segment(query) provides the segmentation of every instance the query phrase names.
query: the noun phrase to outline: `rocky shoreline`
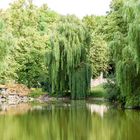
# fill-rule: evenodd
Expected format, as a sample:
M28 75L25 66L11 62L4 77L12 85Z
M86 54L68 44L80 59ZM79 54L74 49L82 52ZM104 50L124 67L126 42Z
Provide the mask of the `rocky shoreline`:
M7 103L8 104L14 104L25 103L29 102L34 101L34 98L33 98L26 96L21 96L17 94L13 95L15 94L12 95L8 94L3 94L5 95L1 94L0 97L0 105L3 104Z
M34 100L35 99L28 96L30 92L30 89L29 89L25 86L21 84L10 84L12 85L8 84L10 85L0 85L0 105L6 104L13 105L22 103L26 103Z
M62 100L60 101L64 100L66 100L69 98L61 98L51 97L47 95L41 96L37 98L35 98L28 96L20 96L22 95L11 93L13 94L6 93L8 94L0 94L0 106L3 105L16 105L24 103L28 103L33 102L43 103L51 101Z

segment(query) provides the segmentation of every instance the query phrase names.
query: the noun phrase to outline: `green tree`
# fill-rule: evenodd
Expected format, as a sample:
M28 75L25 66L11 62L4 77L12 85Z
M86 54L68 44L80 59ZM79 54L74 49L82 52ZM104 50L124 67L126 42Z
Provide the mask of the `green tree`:
M88 63L87 56L88 51L90 43L90 37L86 29L80 20L75 17L71 16L66 16L68 17L62 17L62 18L55 28L50 39L50 51L47 56L49 72L51 85L51 92L54 93L54 92L59 94L60 95L61 95L66 92L70 91L71 93L71 98L74 99L85 98L89 90L90 84L90 80L91 76L90 71L90 67Z
M40 34L45 34L49 35L52 29L54 24L57 24L57 20L58 22L60 18L60 15L53 11L49 9L47 5L45 4L41 6L38 10L39 17L38 24L38 30L42 33Z
M9 66L11 61L10 60L12 59L10 55L12 50L14 49L14 44L13 37L11 31L9 27L5 21L3 17L4 17L4 13L2 12L0 12L1 17L0 18L0 53L1 51L0 58L0 82L3 82L1 83L5 82L6 76L5 72L6 73L7 71L7 76L10 72L11 74L11 70L10 68L8 73L7 70Z
M140 106L140 100L139 102L140 96L140 79L140 71L139 73L140 65L140 56L139 51L140 53L140 47L139 43L140 39L140 31L139 26L140 28L140 20L139 22L140 15L139 17L140 13L139 0L130 0L129 2L125 1L124 2L125 19L128 24L128 34L126 39L127 43L125 47L122 47L122 56L117 63L117 75L118 83L120 87L122 95L125 96L126 96L126 106Z
M103 25L105 24L105 17L103 16L96 16L90 15L92 16L87 16L83 18L83 22L84 22L88 30L91 35L91 46L89 52L89 57L92 68L92 77L94 78L100 75L101 72L107 72L109 67L108 68L109 60L109 50L107 46L107 43L104 38L105 34Z
M92 68L92 77L94 78L100 75L101 71L102 72L106 73L108 69L109 59L109 49L107 45L106 41L104 41L101 37L97 36L92 40L91 46L89 52L89 58Z
M14 68L13 69L15 73L15 81L22 83L30 87L33 86L39 86L45 76L47 79L47 68L45 63L44 58L47 48L48 38L47 34L41 34L41 32L38 27L39 27L40 23L40 9L33 5L32 1L28 0L20 0L14 2L7 11L7 18L8 16L7 22L12 29L12 33L14 38L15 44L14 52L13 53L13 57L15 64Z
M130 106L135 107L140 106L140 100L139 102L140 96L140 85L140 80L139 82L140 74L139 69L140 57L139 53L140 47L139 43L140 37L140 32L139 28L140 24L139 18L140 18L139 2L140 2L139 0L130 0L129 2L125 0L114 0L113 3L112 12L113 14L117 13L119 14L119 18L115 18L112 22L117 23L117 27L115 24L114 26L119 29L114 31L113 36L114 34L114 38L112 42L111 40L110 47L112 48L114 61L116 66L116 74L117 84L119 87L121 91L121 98L123 98L123 102L126 107Z

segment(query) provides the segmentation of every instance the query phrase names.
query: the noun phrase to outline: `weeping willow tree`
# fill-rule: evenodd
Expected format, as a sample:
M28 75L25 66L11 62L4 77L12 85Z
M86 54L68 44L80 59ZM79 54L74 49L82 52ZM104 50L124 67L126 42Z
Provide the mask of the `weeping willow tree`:
M125 101L125 106L140 106L140 0L128 0L130 1L125 0L121 0L119 1L123 2L124 7L122 11L123 11L124 16L124 20L127 24L128 29L127 34L126 36L120 32L116 33L115 37L115 41L111 42L114 47L115 48L114 55L116 63L116 74L118 86L120 87L121 92L121 96L124 97Z
M85 98L89 90L90 86L91 71L90 67L88 63L87 54L90 44L90 38L88 33L86 29L82 23L76 17L72 16L66 16L68 17L63 17L57 25L52 34L50 38L50 50L48 54L47 53L48 58L47 59L49 72L51 87L51 91L52 93L56 93L60 95L62 95L67 92L71 92L71 97L72 99L76 99Z

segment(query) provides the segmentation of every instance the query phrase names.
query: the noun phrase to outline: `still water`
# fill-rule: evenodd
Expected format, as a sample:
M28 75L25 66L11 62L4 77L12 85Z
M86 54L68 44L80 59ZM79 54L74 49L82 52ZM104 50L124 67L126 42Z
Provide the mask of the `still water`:
M140 111L132 110L124 110L126 111L116 109L111 106L104 103L99 104L92 101L71 101L66 103L52 103L39 105L37 104L33 105L29 104L22 104L14 106L1 106L0 115L0 140L140 140Z

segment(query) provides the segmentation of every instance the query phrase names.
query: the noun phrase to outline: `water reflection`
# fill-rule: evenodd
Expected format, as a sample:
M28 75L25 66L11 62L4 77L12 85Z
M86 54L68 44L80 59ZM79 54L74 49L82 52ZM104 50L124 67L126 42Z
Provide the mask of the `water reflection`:
M10 105L5 103L5 104L0 105L0 115L11 115L22 114L27 113L31 108L32 110L32 106L30 104L24 103L19 104L15 105Z
M32 106L27 104L27 108L23 105L26 111L19 113L11 113L10 108L7 112L12 115L3 114L5 115L0 115L0 140L139 140L140 134L139 136L140 128L140 111L126 111L111 109L104 105L100 105L89 103L84 102L86 101L79 101L77 102L73 101L70 103L61 103L42 105L36 105ZM0 112L1 113L4 112L4 110ZM18 105L17 111L19 107ZM12 109L13 111L13 106Z
M103 118L105 112L107 112L108 108L106 105L102 105L92 104L87 104L87 108L92 112L90 113L96 113L102 117Z

